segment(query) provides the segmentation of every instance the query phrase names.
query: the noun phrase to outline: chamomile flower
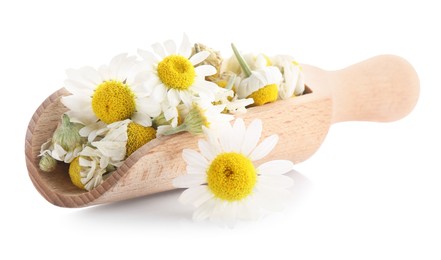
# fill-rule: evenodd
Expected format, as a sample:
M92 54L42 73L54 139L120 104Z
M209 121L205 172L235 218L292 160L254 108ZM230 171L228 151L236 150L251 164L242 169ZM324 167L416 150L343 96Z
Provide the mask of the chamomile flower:
M248 65L251 70L256 70L261 69L267 66L271 66L272 64L271 59L270 61L269 57L264 54L258 54L248 53L243 55L243 59ZM223 70L226 71L230 71L238 75L242 74L243 72L242 68L235 55L233 55L224 63Z
M228 223L234 223L236 219L257 219L262 213L261 209L272 210L279 210L283 205L283 200L289 194L286 189L292 185L292 179L283 175L293 169L292 161L280 160L267 162L256 167L254 162L262 159L272 151L278 141L278 135L271 135L258 144L261 135L262 127L261 120L256 119L246 128L243 119L237 119L233 126L229 125L216 131L205 129L206 140L199 140L199 152L189 149L183 149L183 157L187 165L187 175L177 177L173 182L174 186L180 188L189 188L180 195L179 201L184 204L191 204L197 208L193 215L194 220L202 220L206 219L226 221Z
M233 43L232 47L235 54L245 76L241 81L237 89L237 94L239 98L252 98L254 101L254 105L258 106L263 105L267 103L276 101L278 97L278 91L279 85L282 80L282 75L277 67L271 66L267 66L263 68L255 70L251 70L246 62L237 50Z
M283 75L283 80L280 85L279 90L279 95L281 99L287 99L296 96L302 95L305 89L304 76L300 64L296 62L293 58L287 55L279 55L271 58L273 65L279 68Z
M163 44L157 43L152 46L154 53L142 50L138 51L139 55L146 61L147 77L153 79L148 81L147 86L152 92L152 96L160 102L167 100L168 104L175 107L182 101L186 106L190 107L194 98L203 93L213 102L215 93L223 90L213 83L205 80L205 77L216 74L218 70L210 65L202 65L196 66L209 58L210 52L206 51L201 51L192 55L192 48L186 35L185 34L183 40L178 50L174 41L170 40Z
M185 131L189 132L193 134L200 134L203 132L203 128L218 128L222 127L230 121L234 119L234 116L232 115L221 113L225 110L225 105L214 105L210 102L208 102L204 99L200 99L195 102L192 105L182 124L181 124L176 127L166 126L162 126L158 127L158 133L161 135L169 135L174 134Z
M76 123L72 123L69 117L65 114L63 114L62 119L60 123L54 133L51 139L50 139L41 146L40 156L42 156L42 159L46 160L45 164L48 165L47 163L50 161L48 157L49 156L58 161L69 163L80 153L83 148L84 144L86 143L86 139L80 136L79 132L83 125Z
M73 184L79 188L87 190L91 190L99 185L103 182L103 178L106 173L108 173L108 168L114 169L108 158L104 155L97 149L87 146L82 151L79 156L72 161L69 166L69 175L71 180ZM120 163L115 163L115 166L119 166L123 162L118 162Z
M127 54L122 54L113 58L108 65L101 66L98 70L91 67L84 67L77 70L71 69L66 71L68 77L65 83L65 87L73 95L62 97L61 101L69 110L67 113L74 122L78 122L88 125L100 121L109 124L126 119L130 119L144 126L151 126L151 117L155 117L161 113L160 108L153 99L148 97L148 93L143 87L144 78L139 76L140 66L135 56L127 56Z

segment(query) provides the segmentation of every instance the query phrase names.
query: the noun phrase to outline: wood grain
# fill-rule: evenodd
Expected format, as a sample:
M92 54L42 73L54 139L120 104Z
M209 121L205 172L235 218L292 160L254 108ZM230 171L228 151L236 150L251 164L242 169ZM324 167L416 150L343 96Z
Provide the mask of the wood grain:
M410 64L397 56L379 56L336 72L328 72L309 65L303 65L306 85L310 87L306 95L261 106L250 108L247 113L241 116L247 124L256 117L262 119L264 127L262 138L275 133L279 135L279 144L265 160L278 159L287 159L297 163L306 160L319 148L327 133L331 123L350 120L387 121L397 120L411 111L418 99L419 83L416 73ZM123 165L110 175L102 184L91 191L86 191L76 188L70 181L67 171L67 166L59 163L54 173L46 173L39 170L38 166L40 146L51 136L66 109L60 102L61 97L69 94L65 89L61 89L47 98L37 110L30 121L27 132L25 146L26 162L30 178L42 196L55 205L66 207L80 207L124 200L173 189L171 183L174 178L185 173L185 163L181 156L183 148L197 149L197 142L199 138L187 133L156 139L142 147L125 160Z

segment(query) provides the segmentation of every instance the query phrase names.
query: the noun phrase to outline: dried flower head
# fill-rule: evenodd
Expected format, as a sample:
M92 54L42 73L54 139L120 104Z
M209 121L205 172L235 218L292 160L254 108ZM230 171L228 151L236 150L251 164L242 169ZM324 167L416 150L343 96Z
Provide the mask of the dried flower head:
M217 80L220 76L220 72L223 60L220 54L220 52L208 47L205 45L200 43L196 43L192 49L192 53L193 55L197 53L202 51L206 51L210 53L210 55L201 64L207 65L211 65L216 69L216 73L212 75L207 76L206 79L213 82Z

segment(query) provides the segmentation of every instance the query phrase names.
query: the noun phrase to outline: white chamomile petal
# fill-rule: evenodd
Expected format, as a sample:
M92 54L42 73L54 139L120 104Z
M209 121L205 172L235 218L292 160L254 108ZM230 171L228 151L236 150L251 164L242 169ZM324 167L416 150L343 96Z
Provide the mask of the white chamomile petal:
M183 204L192 204L196 201L202 196L206 193L208 193L207 188L207 186L195 186L197 187L192 187L184 191L180 196L178 200Z
M267 162L261 165L257 168L259 174L264 175L271 175L284 174L292 170L293 170L294 165L291 161L285 160L272 160L274 161Z
M152 44L152 46L151 46L155 53L161 58L163 58L167 56L165 52L164 47L159 43L154 43L156 44Z
M191 44L187 35L185 33L183 36L182 42L179 49L179 54L185 57L189 57L191 54Z
M182 155L183 155L183 159L185 160L187 164L201 166L199 167L204 167L204 168L208 166L208 161L199 153L191 149L184 149Z
M261 159L270 153L274 148L278 141L278 136L276 135L271 135L259 144L253 151L250 155L250 159L254 161L260 160Z
M264 175L259 177L259 182L257 183L257 187L263 187L276 188L285 189L289 188L293 185L293 181L290 177L283 175Z
M173 185L178 188L187 188L195 186L198 186L203 184L206 183L206 176L203 174L186 174L188 175L180 176L179 176L173 180Z
M187 174L194 174L198 175L201 174L205 174L206 169L207 168L196 165L187 165L186 170Z
M198 143L199 150L200 150L202 155L208 160L210 161L214 159L216 156L218 152L217 150L212 148L208 142L204 140L199 140Z
M172 40L168 40L164 42L164 46L166 51L167 51L168 54L172 54L176 53L177 48L175 42Z
M137 52L139 56L145 60L150 63L154 63L158 62L158 60L156 56L152 53L148 51L140 49L139 48Z
M196 211L193 214L193 219L196 221L202 221L210 217L213 211L217 204L216 203L216 199L213 198L208 200L198 207Z
M256 147L259 140L261 136L262 128L262 121L259 119L254 119L247 128L242 145L242 153L248 156L253 150Z
M195 65L199 64L200 63L205 60L205 59L209 57L210 53L207 51L202 51L200 52L199 52L194 55L189 59L192 64Z
M243 144L246 128L243 119L239 118L237 119L236 119L233 125L233 134L234 132L233 139L234 139L232 142L232 150L236 152L241 152L242 142Z

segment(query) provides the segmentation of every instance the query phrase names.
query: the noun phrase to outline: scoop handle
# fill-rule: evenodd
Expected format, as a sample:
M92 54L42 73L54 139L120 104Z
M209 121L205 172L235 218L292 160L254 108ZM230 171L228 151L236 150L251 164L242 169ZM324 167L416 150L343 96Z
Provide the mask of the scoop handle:
M338 71L328 72L328 82L333 101L333 123L348 121L365 121L386 122L398 120L409 114L416 104L419 96L419 81L417 73L411 65L407 61L400 57L392 55L380 55Z

